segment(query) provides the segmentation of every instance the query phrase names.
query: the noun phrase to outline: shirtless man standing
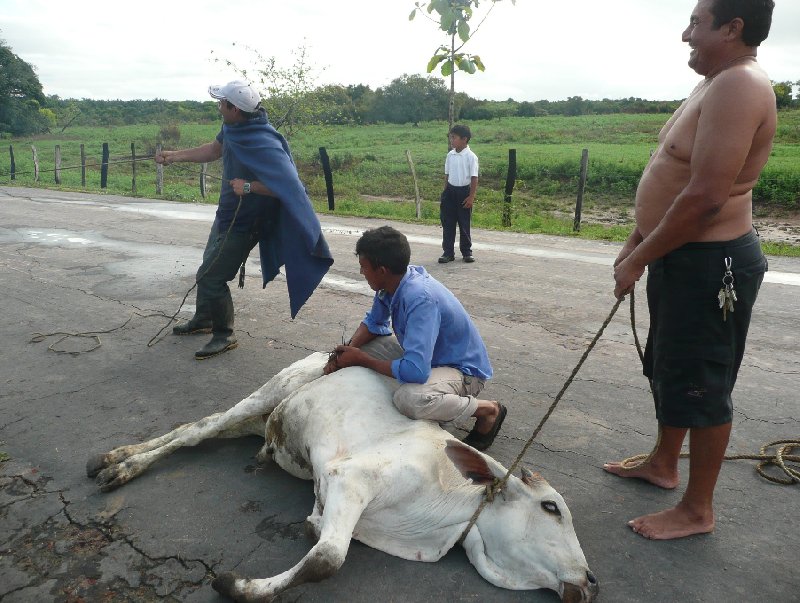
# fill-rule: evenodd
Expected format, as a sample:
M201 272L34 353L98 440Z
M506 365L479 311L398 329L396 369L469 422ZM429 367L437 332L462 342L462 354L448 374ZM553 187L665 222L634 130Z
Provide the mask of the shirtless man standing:
M752 225L752 190L770 154L777 119L775 98L769 78L756 62L757 47L769 34L774 0L699 0L681 37L691 47L689 66L704 78L660 131L658 147L643 173L636 195L636 226L614 263L615 295L618 299L631 291L648 266L647 293L651 324L646 348L644 373L651 379L660 436L655 451L641 464L607 463L603 469L618 476L641 478L667 490L678 486L678 458L686 433L690 433L689 481L681 501L675 507L629 521L633 531L649 539L670 539L714 531L713 493L730 436L732 417L731 393L740 366L752 309L767 265ZM726 295L725 283L733 285ZM723 281L728 265L731 274Z

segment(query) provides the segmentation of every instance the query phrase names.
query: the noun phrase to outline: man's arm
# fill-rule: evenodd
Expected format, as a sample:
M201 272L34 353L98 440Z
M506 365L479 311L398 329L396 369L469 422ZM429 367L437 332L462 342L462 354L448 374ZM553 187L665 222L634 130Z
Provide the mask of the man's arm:
M271 189L270 189L264 184L256 180L249 181L239 178L237 178L230 181L231 186L235 194L241 196L244 194L244 186L246 182L250 182L250 192L253 193L265 196L276 196Z
M629 256L638 245L642 242L643 238L638 227L635 227L627 239L614 262L613 266L616 266Z
M704 98L691 155L689 183L676 198L656 228L620 262L615 266L614 277L616 282L615 295L621 297L634 286L648 264L686 243L700 239L730 197L731 188L736 181L749 154L754 136L764 119L762 89L744 69L720 74Z
M162 151L156 154L154 158L155 162L160 164L167 165L178 162L183 162L204 163L214 161L218 159L222 156L222 145L219 141L215 140L214 141L197 147L174 151Z

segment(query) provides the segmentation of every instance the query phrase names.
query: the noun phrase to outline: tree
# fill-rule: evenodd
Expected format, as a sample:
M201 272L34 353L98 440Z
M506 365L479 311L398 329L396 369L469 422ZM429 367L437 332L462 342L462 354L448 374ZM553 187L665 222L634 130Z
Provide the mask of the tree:
M316 115L316 119L315 123L324 124L334 124L339 125L356 123L358 119L355 105L352 98L349 93L348 88L340 85L327 85L316 89L312 94L316 97L316 101L320 106L324 108L324 111Z
M408 19L413 20L418 12L437 23L449 38L449 46L443 45L436 50L428 63L427 72L430 73L439 65L442 76L450 78L450 88L448 110L448 124L452 128L455 118L455 72L460 70L473 75L477 70L484 71L485 67L479 56L462 52L463 47L471 40L499 0L488 0L492 4L475 29L471 29L470 21L474 15L474 9L478 8L480 0L431 0L427 3L415 2L415 7ZM461 43L456 47L456 35ZM432 16L435 11L437 18ZM510 0L514 5L516 0Z
M410 122L416 125L421 121L427 121L444 118L448 100L448 95L444 83L437 78L405 74L399 78L394 79L387 87L378 89L373 104L372 118L376 121L384 121L392 123L406 123Z
M0 40L0 132L8 132L15 136L21 136L38 133L48 130L52 116L52 112L41 111L41 106L46 101L41 84L32 66L15 54L6 44L4 40Z
M573 96L568 98L565 104L565 114L568 116L574 116L583 115L589 112L590 103L579 96Z
M353 104L357 120L360 124L370 119L373 112L373 108L376 97L376 92L366 85L360 84L356 85L347 85L347 92L351 99Z
M223 61L243 78L247 80L260 91L262 98L262 105L266 110L271 123L288 137L304 126L322 121L326 108L320 104L318 96L314 94L316 77L306 46L301 44L294 52L295 60L290 67L279 66L275 57L264 57L255 49L245 45L244 49L252 56L251 61L254 67L251 71L227 59L215 58L215 61Z
M776 104L778 109L787 108L791 107L793 104L793 87L791 81L785 81L783 82L772 82L772 86L776 97Z

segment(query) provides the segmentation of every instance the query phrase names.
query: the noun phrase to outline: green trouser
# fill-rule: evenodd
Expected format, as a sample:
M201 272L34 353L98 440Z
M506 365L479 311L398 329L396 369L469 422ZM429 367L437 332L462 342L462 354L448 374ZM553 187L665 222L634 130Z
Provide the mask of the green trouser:
M247 232L219 232L216 220L211 229L203 257L203 261L197 272L196 278L197 282L196 308L194 320L212 319L214 332L233 332L233 312L213 312L214 307L232 307L232 299L228 282L234 279L240 266L248 258L249 254L259 241L259 229L257 224Z

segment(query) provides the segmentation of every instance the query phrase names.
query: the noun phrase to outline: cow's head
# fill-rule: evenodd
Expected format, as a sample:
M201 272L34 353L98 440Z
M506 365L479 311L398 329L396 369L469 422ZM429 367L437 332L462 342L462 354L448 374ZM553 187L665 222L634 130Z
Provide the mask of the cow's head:
M471 562L485 579L498 586L517 590L547 588L557 591L565 603L588 603L595 600L598 590L597 580L589 569L584 555L573 528L571 514L562 497L541 476L523 469L521 478L510 476L502 492L484 507L475 525L465 539L463 545ZM502 466L460 442L452 440L447 443L446 454L464 477L481 486L492 485L496 479L505 476Z

